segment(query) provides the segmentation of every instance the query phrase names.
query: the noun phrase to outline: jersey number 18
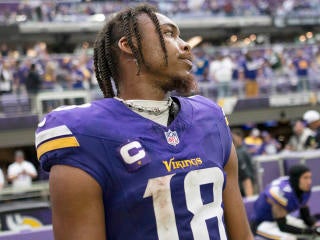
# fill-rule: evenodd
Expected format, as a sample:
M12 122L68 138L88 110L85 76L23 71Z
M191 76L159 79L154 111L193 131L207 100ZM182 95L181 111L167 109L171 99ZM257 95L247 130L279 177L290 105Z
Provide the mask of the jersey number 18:
M218 224L220 239L223 240L227 239L224 226L222 219L223 214L223 210L221 206L222 202L222 193L223 173L218 167L195 170L188 172L184 179L184 189L187 208L193 215L190 225L193 235L193 240L209 240L210 238L206 222L206 220L216 217ZM176 196L171 192L170 183L175 174L172 174L156 178L149 179L143 198L152 197L157 228L158 236L159 240L163 240L167 239L174 240L179 240L179 239L172 199ZM200 185L213 183L213 189L214 201L203 205L200 189Z

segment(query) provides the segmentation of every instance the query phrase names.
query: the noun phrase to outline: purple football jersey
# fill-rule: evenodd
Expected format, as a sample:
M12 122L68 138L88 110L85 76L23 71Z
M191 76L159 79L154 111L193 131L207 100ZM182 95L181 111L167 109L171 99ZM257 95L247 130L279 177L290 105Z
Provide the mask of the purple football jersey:
M163 126L143 117L129 109L121 102L112 98L99 100L85 105L58 108L49 114L40 122L36 134L36 144L38 157L43 168L48 172L54 164L63 164L79 168L91 175L101 185L104 201L107 239L158 239L162 240L195 239L199 240L212 239L220 240L227 239L224 222L222 198L222 192L225 185L226 177L223 169L229 158L232 142L229 128L222 109L211 101L200 96L195 96L190 98L176 97L180 104L180 111L172 123L167 127Z
M303 193L300 200L296 194L293 190L289 182L289 177L285 176L286 177L281 177L272 181L260 195L256 201L254 205L255 210L251 220L256 220L256 223L260 223L263 221L273 221L271 206L267 201L268 198L271 199L278 204L285 208L288 213L290 213L296 210L305 205L308 201L311 195L311 191Z

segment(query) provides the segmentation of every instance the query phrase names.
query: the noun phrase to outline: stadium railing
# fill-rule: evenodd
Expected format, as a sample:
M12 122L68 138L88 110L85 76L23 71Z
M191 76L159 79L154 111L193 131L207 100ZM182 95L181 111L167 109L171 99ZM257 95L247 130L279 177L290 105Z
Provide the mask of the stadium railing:
M90 102L91 98L91 96L90 91L84 90L67 90L69 91L53 92L48 92L46 91L38 93L36 97L36 111L40 117L44 115L46 113L45 102L52 102L54 101L57 106L59 106L64 105L64 101L68 101L68 105L73 104L75 104L75 100L80 98L82 103L86 103Z
M49 185L48 181L34 181L30 187L22 188L15 188L11 186L6 187L1 190L0 191L0 203L7 201L20 200L18 199L27 198L40 198L44 200L48 200L49 198Z
M27 232L32 230L38 228L52 224L51 207L49 196L49 186L48 181L39 181L33 183L30 187L20 188L15 188L11 186L3 188L0 192L0 232L14 231L15 232L19 231L23 231ZM47 239L46 237L41 239Z
M256 168L256 175L258 191L262 191L267 184L277 177L284 176L288 174L288 169L293 165L298 163L305 164L311 169L313 181L313 186L320 186L320 176L319 172L320 158L320 150L307 150L309 151L293 152L284 152L274 155L266 155L256 156L253 158L254 164Z

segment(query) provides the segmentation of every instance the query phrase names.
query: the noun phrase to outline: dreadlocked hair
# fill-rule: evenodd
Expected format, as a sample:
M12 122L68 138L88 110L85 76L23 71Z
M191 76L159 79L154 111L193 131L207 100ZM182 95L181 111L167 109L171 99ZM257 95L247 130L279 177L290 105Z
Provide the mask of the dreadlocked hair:
M98 34L94 44L94 55L93 57L96 76L99 86L102 91L105 98L113 97L120 94L118 82L118 61L119 53L118 42L123 35L127 38L128 44L132 51L134 58L136 59L138 68L137 75L140 74L141 65L146 63L145 62L142 51L141 36L137 19L138 16L142 14L147 14L148 16L153 22L159 37L160 42L164 55L166 65L168 65L168 56L163 36L161 32L160 25L156 14L156 9L150 5L144 4L133 8L129 8L117 14L109 20ZM136 39L137 46L134 46L133 39Z

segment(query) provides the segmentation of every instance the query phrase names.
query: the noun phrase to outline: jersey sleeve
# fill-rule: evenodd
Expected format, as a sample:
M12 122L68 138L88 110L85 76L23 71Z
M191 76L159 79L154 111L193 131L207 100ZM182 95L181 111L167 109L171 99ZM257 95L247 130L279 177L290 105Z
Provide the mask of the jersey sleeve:
M35 142L38 160L40 161L41 166L44 170L49 172L52 166L57 165L66 165L81 169L86 172L98 182L102 188L106 188L106 175L103 171L101 160L101 155L104 156L104 154L99 146L101 144L97 138L78 133L77 128L81 127L76 123L73 125L71 121L67 121L68 117L62 116L57 117L55 111L46 116L38 125L35 137Z
M281 186L274 185L276 186L271 186L266 192L267 197L271 199L276 203L280 205L285 208L287 208L288 204L288 199L285 193L280 187Z

